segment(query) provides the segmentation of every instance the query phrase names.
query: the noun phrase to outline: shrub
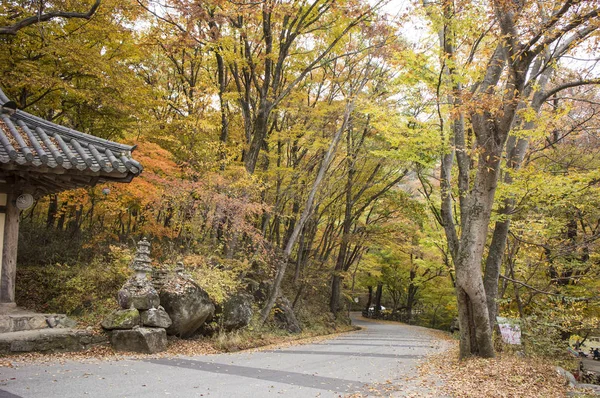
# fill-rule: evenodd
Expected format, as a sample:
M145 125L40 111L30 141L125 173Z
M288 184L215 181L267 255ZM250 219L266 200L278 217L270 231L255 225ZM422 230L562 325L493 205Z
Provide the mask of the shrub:
M127 278L130 273L128 266L132 258L131 252L127 249L111 245L108 256L102 257L96 257L89 264L77 263L71 265L58 263L53 266L26 266L18 268L17 285L16 294L19 305L39 312L64 313L78 318L85 323L95 323L116 306L116 294Z

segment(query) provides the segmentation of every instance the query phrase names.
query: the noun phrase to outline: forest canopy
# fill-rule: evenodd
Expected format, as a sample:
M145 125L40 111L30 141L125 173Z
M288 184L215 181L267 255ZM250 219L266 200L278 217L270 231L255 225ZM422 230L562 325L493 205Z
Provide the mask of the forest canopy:
M448 330L457 316L461 332L461 356L494 356L493 334L496 315L521 319L528 347L535 349L543 337L559 348L571 335L586 336L598 333L600 205L600 178L598 30L600 22L598 1L509 2L504 0L419 2L337 0L245 1L119 0L35 2L14 0L0 4L0 86L20 109L88 134L137 145L135 156L145 171L129 184L108 184L39 198L33 207L22 213L20 300L35 307L80 314L106 311L110 297L100 294L119 284L135 241L148 236L157 261L172 264L183 260L217 303L251 283L269 285L258 321L269 323L275 301L285 296L305 324L327 313L343 319L346 309L372 311L392 319ZM58 272L71 272L70 300L47 284L37 293L26 286L52 280ZM113 279L98 276L98 267L112 270Z

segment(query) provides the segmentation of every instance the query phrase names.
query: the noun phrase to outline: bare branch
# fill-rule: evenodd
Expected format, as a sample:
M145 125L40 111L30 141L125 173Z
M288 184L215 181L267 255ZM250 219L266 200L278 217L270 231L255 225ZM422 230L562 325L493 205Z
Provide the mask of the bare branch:
M500 277L501 278L506 280L520 285L536 292L543 294L556 296L560 296L560 294L551 292L544 291L527 284L527 283L517 280L508 277L503 275L499 275Z

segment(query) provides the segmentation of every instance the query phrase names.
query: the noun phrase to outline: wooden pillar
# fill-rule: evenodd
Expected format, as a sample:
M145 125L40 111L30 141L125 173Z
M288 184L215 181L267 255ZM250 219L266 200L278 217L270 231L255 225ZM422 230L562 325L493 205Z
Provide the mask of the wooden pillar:
M2 262L0 278L0 303L4 303L15 304L15 291L16 269L20 211L16 206L15 202L18 195L14 194L7 194L4 233L4 238L2 254Z

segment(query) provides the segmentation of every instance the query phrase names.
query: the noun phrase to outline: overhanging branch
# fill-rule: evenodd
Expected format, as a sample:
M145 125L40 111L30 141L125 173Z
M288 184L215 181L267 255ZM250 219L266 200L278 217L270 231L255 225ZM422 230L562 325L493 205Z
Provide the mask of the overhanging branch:
M595 79L586 79L565 83L557 86L551 89L544 93L542 97L540 102L544 102L557 93L563 90L570 88L586 85L600 84L600 77Z
M64 18L71 19L69 18L90 19L99 7L102 0L96 0L90 9L84 13L75 12L55 11L28 17L12 25L0 27L0 35L14 35L20 30L28 26L42 22L48 21L55 18Z

